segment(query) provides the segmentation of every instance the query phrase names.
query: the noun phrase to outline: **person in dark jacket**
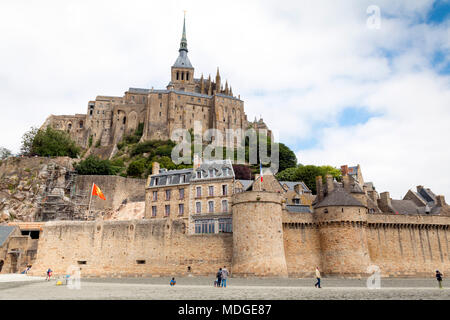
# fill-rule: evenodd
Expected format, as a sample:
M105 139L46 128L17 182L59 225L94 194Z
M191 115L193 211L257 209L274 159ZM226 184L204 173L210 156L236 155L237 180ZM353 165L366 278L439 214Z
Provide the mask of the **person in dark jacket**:
M436 278L438 282L440 290L441 289L443 288L442 285L442 279L443 275L440 271L439 273L439 270L436 270Z
M217 287L221 287L222 275L222 268L219 268L219 270L216 275L217 279Z

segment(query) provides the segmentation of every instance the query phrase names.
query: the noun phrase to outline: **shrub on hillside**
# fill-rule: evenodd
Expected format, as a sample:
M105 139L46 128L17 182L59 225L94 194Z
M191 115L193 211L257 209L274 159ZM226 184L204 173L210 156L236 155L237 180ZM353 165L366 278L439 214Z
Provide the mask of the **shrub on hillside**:
M45 157L62 156L68 156L75 159L80 153L80 149L70 137L68 133L47 127L45 130L40 130L33 128L23 136L22 141L21 154L29 156L41 156Z
M120 167L114 165L108 160L102 160L97 157L93 156L89 156L89 157L79 163L75 167L75 169L79 175L115 175L120 171Z

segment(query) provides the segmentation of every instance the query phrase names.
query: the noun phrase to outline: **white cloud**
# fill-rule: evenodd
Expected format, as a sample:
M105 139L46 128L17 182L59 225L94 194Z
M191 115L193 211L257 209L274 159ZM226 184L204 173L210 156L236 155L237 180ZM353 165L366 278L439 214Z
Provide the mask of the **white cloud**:
M319 1L231 1L223 2L201 1L47 1L0 2L0 95L1 125L0 145L18 151L21 135L32 125L39 126L49 114L72 114L85 112L88 101L99 95L121 95L130 87L163 88L168 83L170 67L176 59L182 24L182 10L186 9L189 55L199 77L201 73L214 77L218 65L222 75L246 103L246 111L250 119L261 114L272 129L279 131L281 140L294 146L298 140L319 138L319 146L305 151L297 150L302 162L323 163L335 165L361 163L366 179L371 180L382 190L388 190L398 197L417 184L424 184L450 197L450 187L444 165L450 161L450 151L446 147L449 136L449 76L440 75L433 69L432 58L437 49L443 52L444 62L449 60L449 21L434 26L420 23L428 14L434 1ZM369 111L384 114L356 127L338 128L337 117L345 107L366 107ZM373 3L381 8L381 30L371 30L366 27L367 7Z

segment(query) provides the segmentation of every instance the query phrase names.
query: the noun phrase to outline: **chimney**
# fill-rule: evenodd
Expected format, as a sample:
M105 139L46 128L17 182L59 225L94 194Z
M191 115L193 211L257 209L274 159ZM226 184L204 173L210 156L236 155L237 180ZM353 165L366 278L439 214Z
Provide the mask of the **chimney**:
M152 175L158 175L160 172L160 164L157 162L153 162L152 165Z
M326 177L326 186L327 194L330 194L334 189L333 176L329 174L327 174Z
M348 165L343 165L342 164L341 169L342 176L347 176L348 174Z
M436 196L436 204L438 207L442 207L446 206L445 197L443 195L440 195Z
M379 204L379 208L384 212L393 212L392 206L391 204L391 200L389 192L384 192L380 194L380 198L378 204Z
M321 202L323 200L324 196L323 191L323 187L322 176L317 176L316 178L316 182L317 200L318 200L317 203Z
M377 193L377 192L373 190L372 191L368 191L367 193L370 199L376 204L377 204L377 198L378 200Z
M345 191L349 192L351 191L350 178L348 175L343 175L342 178L343 186Z

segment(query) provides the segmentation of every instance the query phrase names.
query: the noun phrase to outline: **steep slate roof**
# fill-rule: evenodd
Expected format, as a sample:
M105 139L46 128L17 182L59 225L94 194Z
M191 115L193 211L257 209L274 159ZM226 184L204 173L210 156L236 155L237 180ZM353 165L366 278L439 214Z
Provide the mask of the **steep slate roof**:
M242 180L238 179L237 181L239 181L243 186L244 191L248 190L248 188L252 185L254 181L252 180Z
M0 226L0 247L3 246L3 245L8 238L11 234L17 227L13 226Z
M200 165L201 166L194 171L196 172L201 171L202 173L201 178L197 178L196 174L194 172L191 178L191 181L202 181L207 179L228 178L234 178L234 172L231 161L232 160L217 160L205 161ZM214 175L209 177L209 170L214 168ZM224 174L223 169L228 169L226 175Z
M410 200L397 200L391 199L391 204L395 212L401 214L417 214L419 213L417 205L412 201Z
M180 53L178 57L173 66L173 67L178 68L188 68L193 69L193 67L187 55L187 52L185 51L180 51Z
M180 180L181 176L185 176L185 182L182 184L186 184L189 183L192 176L193 170L194 169L184 169L180 170L176 170L164 171L161 172L157 175L151 177L151 179L149 187L163 186L168 185L175 185L180 184ZM156 184L155 185L156 179L157 178L158 183Z
M281 185L287 184L286 185L288 186L289 190L294 190L294 187L299 184L301 185L302 189L306 192L311 192L309 188L307 187L303 181L296 182L288 181L279 181Z
M342 189L341 188L337 188L329 194L319 203L315 205L315 209L316 208L331 206L354 206L365 207L363 204L346 192Z

